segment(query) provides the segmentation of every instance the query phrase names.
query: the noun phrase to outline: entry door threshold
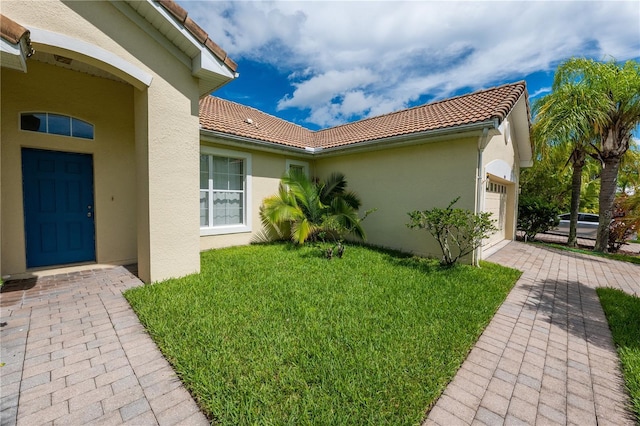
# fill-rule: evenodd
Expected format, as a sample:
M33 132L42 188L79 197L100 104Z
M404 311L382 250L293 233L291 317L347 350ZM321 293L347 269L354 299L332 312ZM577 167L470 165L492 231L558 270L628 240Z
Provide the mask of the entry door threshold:
M13 274L2 278L6 281L10 280L34 278L35 277L43 277L78 272L96 269L103 269L112 268L118 265L110 264L100 264L93 262L87 262L83 263L77 263L65 265L58 265L39 268L30 268L24 273Z
M482 260L486 260L492 255L511 242L512 240L505 239L483 250L482 255Z

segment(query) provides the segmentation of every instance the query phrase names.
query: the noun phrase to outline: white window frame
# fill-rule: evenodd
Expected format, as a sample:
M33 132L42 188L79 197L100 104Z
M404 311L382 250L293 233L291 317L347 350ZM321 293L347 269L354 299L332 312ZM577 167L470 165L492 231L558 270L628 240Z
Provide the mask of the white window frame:
M286 162L286 168L285 173L289 173L291 165L292 166L301 166L303 169L304 173L307 178L309 178L309 163L305 161L295 160L291 159L287 159Z
M231 158L239 158L244 160L244 173L245 181L243 197L243 224L200 227L200 235L203 236L241 233L252 232L252 204L251 200L252 188L252 157L250 153L245 152L228 150L205 146L200 146L200 155L208 155ZM201 189L198 187L198 194L200 194Z
M36 111L24 111L19 113L19 124L18 124L20 131L44 134L82 140L93 141L95 140L95 125L92 123L74 116L66 114L54 112ZM45 127L44 131L24 129L22 126L22 117L25 115L35 115L37 114L45 116ZM50 116L56 116L65 118L69 120L69 135L52 132L49 128ZM92 136L90 138L81 136L73 135L74 130L73 125L74 120L78 121L91 127L91 132Z

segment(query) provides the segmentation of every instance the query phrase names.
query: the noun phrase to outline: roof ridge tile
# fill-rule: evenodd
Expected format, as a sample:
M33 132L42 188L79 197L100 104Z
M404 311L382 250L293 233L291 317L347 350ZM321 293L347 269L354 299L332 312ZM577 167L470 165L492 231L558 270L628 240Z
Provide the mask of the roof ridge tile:
M13 44L18 44L23 37L29 38L30 32L29 30L11 19L4 15L0 14L0 37L4 39Z

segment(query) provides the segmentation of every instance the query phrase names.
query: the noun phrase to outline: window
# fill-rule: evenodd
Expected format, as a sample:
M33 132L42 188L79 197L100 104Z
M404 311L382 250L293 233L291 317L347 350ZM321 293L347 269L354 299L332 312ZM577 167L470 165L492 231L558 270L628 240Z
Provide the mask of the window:
M499 193L506 194L507 190L507 189L506 185L501 184L489 181L487 181L487 185L486 188L487 192Z
M297 172L302 173L306 176L309 177L309 166L307 162L300 161L296 160L288 160L290 159L286 160L286 172L289 173L293 171Z
M21 130L45 133L87 139L94 139L94 126L87 122L68 116L49 113L22 113L20 119L20 126Z
M250 232L251 228L249 223L250 213L250 203L248 195L250 193L251 163L250 154L202 147L200 158L200 221L201 235L209 235L242 232Z
M581 213L580 212L578 220L581 221L595 223L599 223L599 216L595 214Z

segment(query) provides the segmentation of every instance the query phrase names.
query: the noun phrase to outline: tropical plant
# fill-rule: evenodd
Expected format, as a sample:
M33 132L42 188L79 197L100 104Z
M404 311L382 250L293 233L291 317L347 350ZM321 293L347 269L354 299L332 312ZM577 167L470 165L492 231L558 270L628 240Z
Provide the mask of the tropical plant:
M623 245L627 244L627 240L635 234L640 228L640 216L637 211L634 198L629 202L630 197L626 194L622 193L616 197L612 214L613 218L609 228L609 251L614 253L618 252Z
M558 67L553 82L554 90L565 86L569 92L580 93L585 103L580 110L583 114L579 128L591 127L596 138L595 142L590 144L602 166L599 200L599 226L594 250L604 252L608 250L608 237L613 205L617 188L617 178L621 160L629 148L633 130L640 124L640 63L630 60L621 65L614 61L602 62L581 58L572 58Z
M522 195L519 200L517 228L525 233L525 240L534 240L536 234L545 232L557 226L559 222L558 216L560 212L559 208L554 204L534 195Z
M554 84L553 91L540 99L534 104L535 122L532 128L533 141L537 151L544 158L548 156L550 147L564 148L567 157L564 167L570 164L572 168L570 208L570 226L567 246L572 247L577 247L577 235L576 231L581 194L583 169L585 165L595 137L593 129L584 118L590 112L591 98L592 94L583 87L570 82L558 85Z
M482 212L475 214L469 210L451 207L461 198L457 196L445 209L437 208L421 211L416 210L408 213L411 221L406 226L412 229L424 229L432 235L437 241L443 254L441 264L447 266L453 265L461 258L471 253L482 244L482 240L487 238L497 230L489 212ZM456 250L451 250L453 245Z
M357 213L361 205L359 197L353 192L346 190L347 184L345 177L342 173L333 173L324 181L312 181L304 173L293 171L282 176L277 194L264 199L260 211L260 215L267 239L271 240L284 239L289 239L298 244L308 241L326 240L337 241L342 240L348 233L362 240L366 239L365 232L361 225L362 220Z
M640 193L640 147L636 141L633 138L630 143L630 148L625 154L621 162L618 178L618 192L632 195Z
M536 157L532 167L528 168L522 169L520 182L522 195L534 195L546 200L553 200L556 205L563 211L568 211L570 204L572 172L569 168L565 167L568 153L566 145L546 147L544 157L536 147Z

